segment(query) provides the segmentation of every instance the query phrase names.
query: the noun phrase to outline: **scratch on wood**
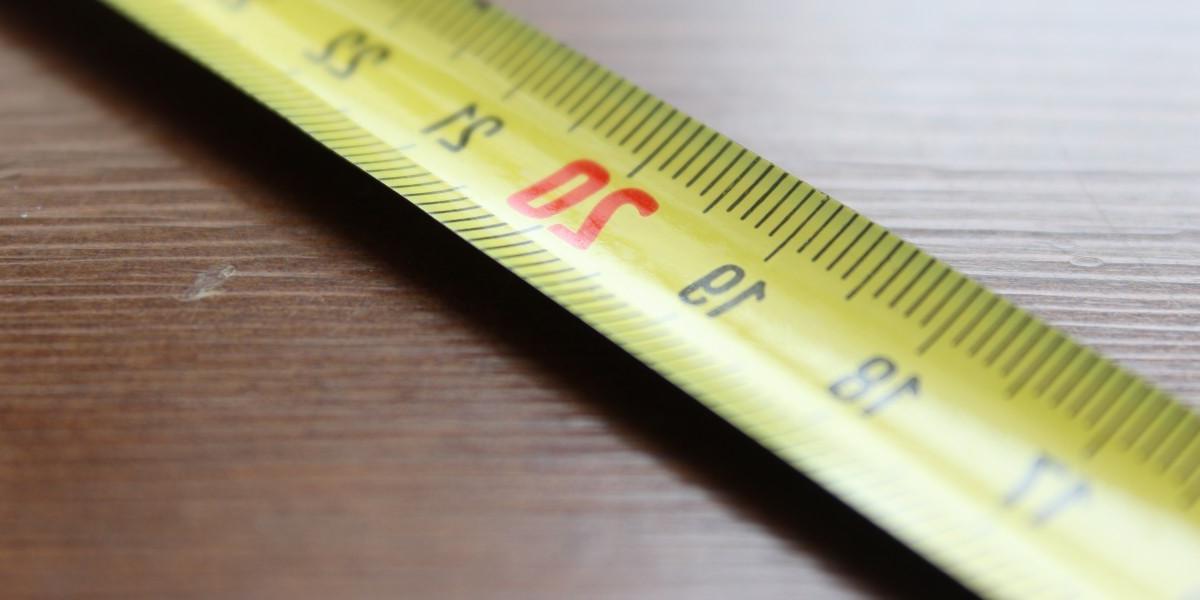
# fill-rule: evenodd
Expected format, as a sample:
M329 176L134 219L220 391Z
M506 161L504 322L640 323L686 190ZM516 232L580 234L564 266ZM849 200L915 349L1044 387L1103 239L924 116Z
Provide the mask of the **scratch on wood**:
M182 296L181 300L186 302L195 301L221 294L220 287L238 272L233 265L224 265L211 268L197 275L196 279L186 293Z

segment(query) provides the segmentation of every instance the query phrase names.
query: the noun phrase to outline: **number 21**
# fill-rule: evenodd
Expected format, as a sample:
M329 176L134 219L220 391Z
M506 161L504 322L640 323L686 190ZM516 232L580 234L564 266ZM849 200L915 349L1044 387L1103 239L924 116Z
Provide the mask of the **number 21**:
M465 119L467 123L460 131L455 142L445 138L438 138L438 143L448 150L456 153L465 149L477 132L486 137L490 137L503 130L504 124L500 118L493 116L476 117L477 107L475 103L471 103L462 109L433 123L422 130L422 134L429 134L446 127L461 119Z

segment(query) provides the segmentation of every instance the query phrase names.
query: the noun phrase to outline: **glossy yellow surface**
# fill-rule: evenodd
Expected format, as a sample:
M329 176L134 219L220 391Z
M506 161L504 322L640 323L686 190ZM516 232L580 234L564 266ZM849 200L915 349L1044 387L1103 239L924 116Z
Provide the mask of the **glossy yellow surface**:
M218 73L402 195L867 516L981 594L1002 597L1182 598L1200 591L1200 421L1176 402L789 174L495 8L465 0L108 0L110 4ZM510 198L572 163L587 160L609 174L610 179L572 208L551 214L546 204L584 181L583 176L523 204ZM589 247L571 244L563 232L578 230L607 198L636 196L621 189L650 195L658 207L648 215L620 202Z

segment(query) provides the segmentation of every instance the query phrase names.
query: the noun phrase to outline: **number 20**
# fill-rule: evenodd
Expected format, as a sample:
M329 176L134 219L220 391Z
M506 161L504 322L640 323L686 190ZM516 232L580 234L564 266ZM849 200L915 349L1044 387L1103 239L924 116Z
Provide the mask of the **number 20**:
M547 177L515 193L508 198L509 205L522 214L537 219L545 219L556 215L584 201L605 187L610 179L609 172L600 165L590 160L582 159L570 163ZM624 205L632 205L642 217L650 216L659 209L658 202L645 191L625 187L603 197L586 218L578 230L574 231L561 224L551 225L548 230L577 248L586 250L595 240L617 210ZM535 201L544 197L582 176L584 180L573 188L554 199L535 205Z

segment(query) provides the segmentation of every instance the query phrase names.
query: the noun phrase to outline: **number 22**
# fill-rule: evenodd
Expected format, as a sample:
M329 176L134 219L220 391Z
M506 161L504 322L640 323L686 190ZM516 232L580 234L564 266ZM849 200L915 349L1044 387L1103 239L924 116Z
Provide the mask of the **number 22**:
M369 59L375 63L381 63L388 59L391 53L390 49L383 45L372 43L363 31L355 29L350 29L332 38L321 53L311 52L307 53L307 57L314 62L324 65L329 73L341 79L346 79L353 75L364 61ZM334 60L339 53L344 55L340 61ZM344 47L346 52L339 51Z

